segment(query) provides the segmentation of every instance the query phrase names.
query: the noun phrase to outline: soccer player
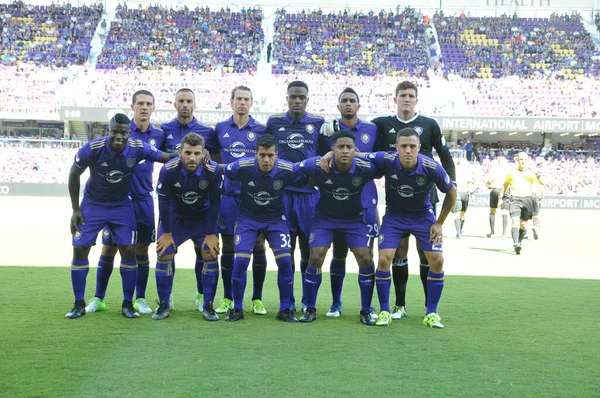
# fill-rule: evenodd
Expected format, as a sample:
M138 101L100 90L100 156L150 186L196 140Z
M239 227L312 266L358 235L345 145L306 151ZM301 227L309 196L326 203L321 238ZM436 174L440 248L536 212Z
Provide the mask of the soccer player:
M378 126L379 140L376 149L380 151L393 151L397 141L397 132L405 128L412 128L418 133L420 144L420 153L433 159L433 149L435 149L445 170L454 181L455 179L455 165L439 124L435 119L416 113L415 108L418 102L418 87L413 83L406 80L397 85L394 99L397 111L395 115L379 117L371 121ZM407 282L409 277L407 253L408 249L408 236L401 243L393 261L392 270L396 297L395 304L392 309L392 319L401 319L407 316L405 299ZM420 265L420 277L424 291L426 306L428 294L427 289L430 264L423 250L419 249ZM438 200L436 188L432 183L431 202L435 215ZM454 213L460 210L462 206L458 199L452 209Z
M320 128L324 122L323 118L306 112L306 108L309 101L309 93L307 83L300 81L292 81L287 88L287 94L288 112L271 116L267 122L267 132L275 137L278 143L279 158L295 163L316 156ZM308 185L300 188L294 187L287 187L284 196L285 215L290 229L292 263L295 264L294 255L297 236L301 255L300 266L303 279L310 254L308 238L315 209L319 195L315 188ZM295 311L295 299L293 292L290 301L291 308Z
M153 182L152 177L154 162L142 160L135 169L130 193L135 214L137 230L137 241L135 251L138 267L135 293L136 297L134 308L139 314L149 314L153 312L146 302L145 295L149 273L149 258L148 253L149 245L155 241L155 224L154 201L151 195ZM152 126L150 120L155 108L154 104L155 100L153 94L146 90L140 90L133 93L131 108L134 112L134 116L130 123L131 139L139 140L162 150L165 139L165 135L163 131ZM105 304L104 299L109 281L114 265L114 258L118 250L109 228L105 227L102 231L102 238L103 246L97 269L95 294L86 307L86 314L105 310Z
M531 169L527 168L528 155L524 152L520 152L517 157L517 168L508 172L504 185L501 191L500 201L503 201L507 199L504 194L510 188L511 195L509 205L509 210L512 221L511 233L513 241L513 246L516 254L520 256L521 250L521 244L526 232L527 225L527 221L532 218L535 208L535 204L532 195L532 186L536 182L543 186L543 183L538 176Z
M219 247L217 223L222 185L221 170L218 164L214 162L203 163L204 141L203 137L195 133L188 133L183 137L178 152L180 156L164 165L160 172L157 187L159 198L159 227L157 245L158 259L156 269L156 281L159 299L159 305L152 317L155 321L168 318L171 305L170 300L175 272L173 259L179 246L190 239L202 250L204 268L202 274L205 300L202 315L207 321L218 321L219 317L215 312L213 305L219 274L217 257L220 251Z
M444 279L442 245L442 225L455 204L457 193L452 180L440 164L431 158L420 153L419 133L411 128L403 128L397 134L396 153L379 152L366 156L385 175L386 203L386 213L383 219L379 237L379 260L375 277L381 312L377 321L377 326L388 326L392 321L389 302L389 292L391 285L390 267L399 242L412 233L426 256L430 267L427 278L427 305L423 325L435 328L443 328L437 309L444 285ZM446 194L440 213L437 219L433 212L430 196L432 184Z
M359 267L358 281L361 295L360 321L366 325L374 325L375 321L371 317L370 310L374 286L374 266L372 257L371 242L372 238L364 219L362 197L364 186L375 178L380 178L382 175L369 160L355 159L356 146L354 133L342 129L331 136L333 157L333 163L329 172L320 167L320 158L311 158L301 162L299 167L301 171L314 179L314 184L320 189L320 197L318 202L309 237L310 251L309 264L306 270L304 285L307 308L299 322L312 322L316 320L316 299L322 279L321 268L327 252L336 235L343 238L354 255Z
M191 132L197 133L204 138L205 147L209 152L213 160L220 162L220 152L218 148L218 141L214 129L201 123L194 117L195 104L195 94L190 88L183 88L178 90L175 97L174 106L177 111L177 117L171 121L161 125L161 129L165 132L166 138L165 148L167 152L176 153L184 136ZM202 259L202 249L195 246L196 256L195 270L197 285L196 304L201 313L203 310L203 304L204 298L203 294L202 277L203 264Z
M78 318L86 314L84 296L87 275L89 271L89 252L102 228L108 226L112 232L121 256L121 271L124 299L122 305L122 314L128 318L136 318L140 315L134 310L132 301L137 278L137 262L135 256L135 245L137 240L136 221L131 199L129 197L135 169L141 160L166 162L172 157L139 140L129 140L130 132L130 120L125 114L116 114L109 122L109 133L107 137L101 137L90 141L80 148L75 157L74 163L70 170L68 186L73 211L70 224L73 248L73 258L71 268L71 277L75 300L74 308L64 316L68 319ZM83 199L79 205L80 177L87 168L90 168L90 175L85 187Z
M238 86L232 89L230 103L234 114L226 120L217 124L215 129L221 151L221 161L226 164L237 160L255 155L256 145L257 140L265 133L266 127L250 116L250 110L253 102L251 89L245 86ZM220 305L214 310L218 313L226 313L229 309L234 308L233 303L232 282L231 278L234 266L234 228L238 214L240 203L240 189L243 182L230 180L225 174L225 190L221 199L221 205L219 221L219 231L221 235L223 246L221 257L221 274L224 291L224 297ZM260 234L253 251L253 262L252 266L253 282L252 308L254 313L262 315L267 313L262 300L262 290L266 274L265 238Z
M359 96L353 88L345 88L338 98L337 108L340 112L340 118L335 119L335 123L324 123L321 128L321 133L330 139L319 141L319 148L318 152L322 155L330 151L333 144L330 137L335 131L344 130L352 132L356 138L356 150L360 152L372 152L377 138L377 128L373 123L358 119L358 112L360 108ZM334 237L333 246L333 257L330 264L330 278L332 297L332 305L325 316L335 318L342 314L342 303L341 296L346 270L346 265L345 261L348 253L348 247L344 239L339 237ZM363 209L363 216L369 232L369 236L373 237L372 243L377 238L379 230L379 218L377 212L377 202L378 198L377 189L374 181L369 181L364 187L362 197ZM372 317L378 316L372 311ZM326 131L332 127L334 131Z
M242 158L224 167L225 176L231 181L241 182L240 191L240 206L235 229L235 262L233 272L233 286L234 308L229 310L226 321L237 321L244 318L243 302L246 283L246 276L252 249L255 244L257 236L262 233L269 242L274 254L278 268L278 283L280 298L280 307L276 318L285 322L297 322L293 312L289 307L293 284L293 272L290 252L291 240L284 212L283 196L285 188L290 185L305 186L308 179L300 172L294 169L293 164L278 158L277 141L273 136L268 134L262 136L256 141L255 158Z
M459 187L458 194L460 196L462 207L459 212L457 212L454 222L456 231L456 237L460 239L462 236L465 219L465 215L469 205L469 201L473 188L472 180L473 176L470 164L466 159L462 158L457 161L456 167L457 185Z
M490 214L489 216L490 232L486 237L493 239L495 238L495 221L497 208L501 202L501 198L500 194L507 175L508 169L505 156L498 156L492 164L489 172L488 187L491 189L490 194ZM509 214L508 213L508 201L504 201L501 208L503 225L502 232L502 237L505 237L508 225Z

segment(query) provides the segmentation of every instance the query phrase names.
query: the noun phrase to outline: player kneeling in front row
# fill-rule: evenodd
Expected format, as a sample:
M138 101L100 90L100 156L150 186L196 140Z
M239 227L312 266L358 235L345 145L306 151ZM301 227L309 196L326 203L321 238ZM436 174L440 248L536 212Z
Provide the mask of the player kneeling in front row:
M398 153L377 152L365 156L385 175L386 213L383 219L379 239L379 260L375 277L381 312L377 322L377 326L388 326L392 320L390 312L389 297L391 282L390 267L397 247L401 240L411 234L415 236L429 263L430 268L427 279L427 306L423 325L435 328L443 328L437 310L444 285L444 279L442 245L442 225L455 204L457 194L450 177L439 163L429 157L419 154L420 144L418 133L411 128L404 128L397 133L396 149ZM436 221L430 201L430 193L433 183L441 191L446 193L440 213Z
M244 158L224 166L224 175L232 180L241 182L240 207L234 231L235 257L232 280L234 308L229 310L225 320L233 322L244 318L243 302L247 279L247 270L254 245L259 234L263 233L273 251L278 268L278 283L280 298L280 307L276 318L285 322L297 322L294 312L289 308L293 284L293 271L290 252L291 246L289 228L284 214L283 191L290 185L301 187L306 185L308 180L301 172L294 168L294 164L278 158L278 149L277 140L271 135L263 135L257 141L256 158Z
M159 305L152 317L155 320L162 320L170 315L171 304L169 300L172 291L175 268L173 260L177 249L181 244L191 239L197 247L201 247L204 266L202 275L204 290L204 307L202 317L210 322L220 320L213 307L219 272L217 257L219 253L218 229L217 224L220 202L222 182L220 166L214 162L203 163L205 145L203 137L195 133L189 133L183 137L178 152L180 156L165 164L160 172L156 190L159 201L159 226L157 244L158 257L155 274L159 300Z

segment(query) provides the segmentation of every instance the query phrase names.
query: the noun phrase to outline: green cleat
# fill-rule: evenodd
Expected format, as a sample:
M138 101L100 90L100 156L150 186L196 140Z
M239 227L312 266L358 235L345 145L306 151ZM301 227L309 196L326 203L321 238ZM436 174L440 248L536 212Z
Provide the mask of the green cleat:
M196 298L196 306L197 306L199 311L202 312L203 312L204 308L204 295L201 293L197 293Z
M428 326L432 328L438 328L442 329L445 327L440 323L441 319L437 313L428 313L424 318L423 322L424 326Z
M97 297L95 297L90 300L88 305L84 308L86 313L101 312L105 310L105 304L104 300Z
M378 319L376 323L376 326L388 326L392 323L392 319L391 314L387 311L381 311L379 315Z
M223 314L227 313L229 309L233 309L234 308L234 304L232 300L227 298L224 298L221 302L219 306L219 307L214 310L217 314Z
M141 314L149 314L153 313L153 312L146 302L145 298L137 298L134 303L133 306L134 310Z
M262 301L259 299L254 299L252 302L252 308L255 315L265 315L268 313L267 312Z
M174 300L173 295L171 292L169 299L169 310L174 310Z

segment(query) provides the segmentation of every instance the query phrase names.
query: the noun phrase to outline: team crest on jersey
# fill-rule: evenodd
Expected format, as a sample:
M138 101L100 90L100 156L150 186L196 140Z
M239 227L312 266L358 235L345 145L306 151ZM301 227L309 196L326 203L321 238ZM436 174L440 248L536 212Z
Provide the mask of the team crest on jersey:
M80 231L76 231L74 235L74 240L77 241L81 238L82 234Z
M136 162L135 158L130 158L128 159L127 159L126 163L127 167L131 167L130 168L134 166Z
M273 184L273 188L276 190L280 190L282 188L283 184L284 183L280 180L275 180Z
M360 177L354 177L352 180L352 184L356 187L360 186L360 185L362 182L362 178Z
M367 144L369 142L370 138L368 134L364 133L362 134L361 135L361 141L365 144Z
M309 236L309 243L312 243L315 237L315 234L314 233L310 233Z
M256 139L256 135L255 133L250 131L249 133L248 131L247 137L248 141L252 142Z
M423 133L423 127L419 126L416 126L412 128L417 132L419 136Z
M105 238L109 238L110 236L110 232L108 230L104 230L103 233L103 237Z
M382 234L380 234L378 238L378 243L381 244L384 240L384 235Z
M310 134L312 134L314 131L314 126L311 124L307 124L306 127L306 131Z
M235 235L235 245L238 245L241 241L241 236L239 235Z
M154 139L150 139L149 142L150 145L155 146L156 146L156 140Z
M201 180L199 184L199 188L203 190L204 190L208 187L209 183L207 180Z
M417 176L416 181L417 185L421 186L425 185L426 181L426 177L422 176Z

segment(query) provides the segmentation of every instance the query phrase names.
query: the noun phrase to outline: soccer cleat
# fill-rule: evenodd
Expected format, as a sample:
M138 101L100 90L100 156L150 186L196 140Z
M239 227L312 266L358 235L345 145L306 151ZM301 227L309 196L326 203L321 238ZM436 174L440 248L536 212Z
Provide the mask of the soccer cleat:
M86 315L86 310L85 303L82 299L80 302L76 301L72 310L68 313L65 316L66 319L75 319L83 316Z
M406 308L405 306L393 306L391 310L391 318L395 320L399 320L407 317L407 313Z
M133 306L134 310L141 314L149 314L153 312L149 306L147 304L145 298L137 298L134 303Z
M252 308L255 315L266 315L267 313L266 309L265 309L264 305L260 299L256 299L252 300Z
M213 304L211 301L207 302L206 302L203 308L202 315L203 318L208 321L217 321L220 319L217 314L217 311L213 308Z
M427 314L424 318L423 322L424 326L428 326L432 328L439 328L441 329L445 327L440 323L441 319L437 313L431 313Z
M245 310L232 308L228 310L227 316L224 320L230 322L235 322L244 319L244 311Z
M157 301L157 304L159 304L158 308L157 308L152 316L153 321L154 320L162 320L168 318L170 315L170 302L168 303L164 301L160 302Z
M372 319L376 320L378 319L378 315L374 307L372 306L368 308Z
M291 301L290 302L288 309L289 309L291 314L295 317L296 313L296 309L295 302Z
M196 298L196 306L197 306L199 311L202 312L204 308L204 297L202 293L197 293Z
M301 306L301 312L304 314L306 311L308 307L307 308L306 300L302 299Z
M97 297L93 297L89 302L89 303L85 308L85 312L88 313L100 312L105 310L105 304L104 300Z
M366 325L371 326L376 324L376 321L373 319L369 310L361 310L360 313L360 322Z
M123 316L127 318L132 319L140 318L140 314L134 310L134 309L131 303L129 302L128 304L124 304L122 308L122 312Z
M392 322L392 318L390 313L386 311L381 311L379 315L379 317L376 323L377 326L389 326Z
M289 323L294 323L298 321L296 317L295 316L295 312L293 312L288 307L288 309L281 311L279 311L276 317L277 320L280 320Z
M223 298L218 308L214 310L217 314L223 314L227 313L229 309L233 309L234 305L232 300L227 298Z
M516 254L519 255L521 254L521 246L520 244L516 244L515 246L514 244L514 249Z
M173 295L171 292L169 299L169 310L174 310L174 300Z
M494 239L495 237L495 235L491 233L490 233L486 235L488 237L486 238Z
M532 228L532 229L534 240L538 240L539 238L539 236L536 228Z
M299 320L299 322L305 323L309 323L315 321L316 319L316 309L312 308L307 308L303 315Z
M329 311L326 313L326 317L332 318L336 318L341 316L340 315L342 314L342 305L341 303L339 304L332 304Z

